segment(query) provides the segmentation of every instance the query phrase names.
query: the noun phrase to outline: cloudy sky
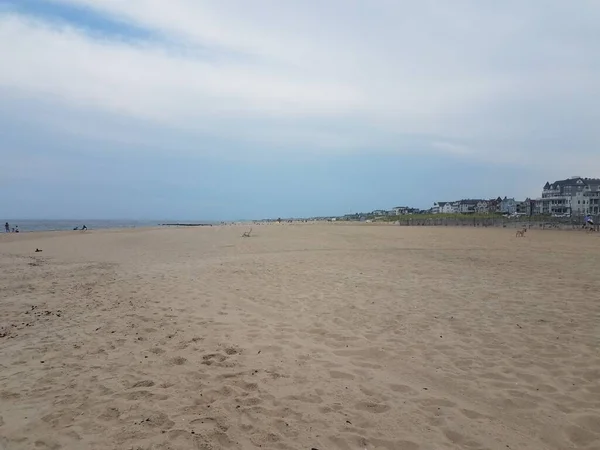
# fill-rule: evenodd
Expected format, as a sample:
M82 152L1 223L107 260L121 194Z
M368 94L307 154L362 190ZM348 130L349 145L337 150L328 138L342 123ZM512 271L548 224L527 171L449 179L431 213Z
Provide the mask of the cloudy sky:
M412 0L0 0L0 214L10 218L137 218L231 219L338 214L404 205L429 207L433 201L472 197L537 196L546 181L576 175L600 177L600 3L593 0L502 0Z

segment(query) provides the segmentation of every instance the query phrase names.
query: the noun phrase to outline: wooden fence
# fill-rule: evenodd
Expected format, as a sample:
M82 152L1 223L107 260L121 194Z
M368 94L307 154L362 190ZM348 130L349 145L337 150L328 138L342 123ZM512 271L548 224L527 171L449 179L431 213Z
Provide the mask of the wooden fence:
M532 216L525 216L514 218L508 218L500 216L481 217L481 216L474 217L466 215L462 217L419 218L418 216L412 216L405 218L400 218L394 223L401 226L460 226L483 227L525 228L532 229L584 229L584 216L562 217ZM599 232L600 220L600 216L592 216L595 226L595 230Z

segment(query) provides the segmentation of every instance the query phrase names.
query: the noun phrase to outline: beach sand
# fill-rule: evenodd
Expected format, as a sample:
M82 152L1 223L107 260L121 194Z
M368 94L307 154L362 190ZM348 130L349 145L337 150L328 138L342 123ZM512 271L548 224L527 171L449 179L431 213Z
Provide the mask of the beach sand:
M524 239L516 239L514 229L440 228L319 224L254 226L252 238L241 238L244 227L224 227L45 233L0 236L0 449L395 449L600 449L600 236L574 231L529 231Z

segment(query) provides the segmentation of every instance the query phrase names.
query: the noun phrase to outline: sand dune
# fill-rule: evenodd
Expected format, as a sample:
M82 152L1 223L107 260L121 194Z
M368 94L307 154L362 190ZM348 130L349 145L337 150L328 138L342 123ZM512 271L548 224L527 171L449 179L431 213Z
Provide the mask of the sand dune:
M242 228L226 227L0 235L0 449L404 449L600 449L600 237L578 232L532 231L523 239L515 239L513 230L286 224L255 227L251 239L240 238Z

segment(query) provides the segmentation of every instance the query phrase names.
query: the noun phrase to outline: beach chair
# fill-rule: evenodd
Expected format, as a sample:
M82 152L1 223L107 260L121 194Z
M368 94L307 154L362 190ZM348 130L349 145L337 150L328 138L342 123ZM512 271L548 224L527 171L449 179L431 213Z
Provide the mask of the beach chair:
M243 237L251 237L252 228L251 227L249 231L243 233L242 236Z

